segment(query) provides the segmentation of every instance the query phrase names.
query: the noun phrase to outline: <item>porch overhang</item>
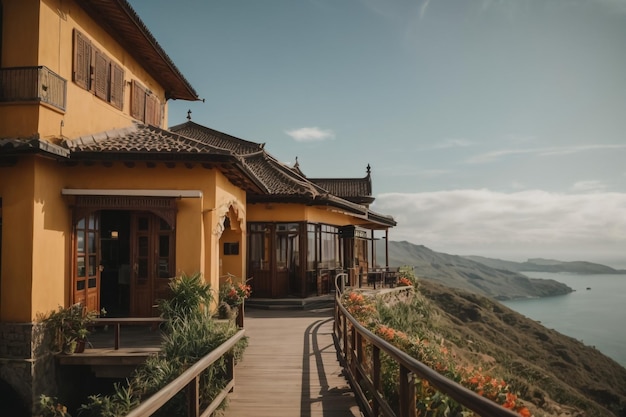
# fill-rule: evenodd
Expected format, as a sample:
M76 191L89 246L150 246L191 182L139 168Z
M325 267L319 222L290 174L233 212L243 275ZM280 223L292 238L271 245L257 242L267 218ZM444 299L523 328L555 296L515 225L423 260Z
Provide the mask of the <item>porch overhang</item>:
M74 196L122 196L145 197L159 197L182 198L202 198L203 194L201 190L186 190L164 189L75 189L65 188L61 190L61 195Z

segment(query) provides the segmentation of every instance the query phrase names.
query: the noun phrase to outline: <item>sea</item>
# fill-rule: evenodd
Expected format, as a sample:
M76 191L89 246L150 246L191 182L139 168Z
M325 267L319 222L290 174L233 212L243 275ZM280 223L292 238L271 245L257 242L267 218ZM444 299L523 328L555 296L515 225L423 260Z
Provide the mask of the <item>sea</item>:
M544 326L581 341L586 345L594 347L626 368L626 274L612 274L588 275L565 273L523 272L527 276L533 278L553 279L569 286L575 291L566 295L540 298L512 300L501 303L531 319L541 322Z

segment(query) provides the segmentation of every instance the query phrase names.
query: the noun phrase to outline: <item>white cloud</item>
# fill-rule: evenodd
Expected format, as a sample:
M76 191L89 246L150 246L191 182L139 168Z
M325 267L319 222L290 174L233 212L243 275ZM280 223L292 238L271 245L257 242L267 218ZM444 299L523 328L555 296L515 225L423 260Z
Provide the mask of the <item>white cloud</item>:
M604 182L596 180L588 180L584 181L577 181L572 187L573 192L582 192L601 191L606 190L607 186Z
M303 142L322 141L335 138L335 133L331 130L327 130L321 129L317 127L304 127L298 129L290 130L286 130L285 133L296 141Z
M449 138L447 139L446 139L440 143L435 145L434 148L438 149L442 149L462 147L467 147L472 145L472 142L470 140L463 138Z
M474 164L482 163L486 163L491 162L510 155L525 154L536 153L540 150L536 149L505 149L501 150L493 151L471 157L466 162Z
M429 4L431 0L424 0L421 6L420 7L420 14L419 12L420 19L423 19L425 15L428 8Z
M626 193L612 193L604 192L568 194L552 193L540 190L529 190L512 193L501 193L483 189L460 190L420 193L396 193L382 194L376 198L375 210L394 216L399 225L390 231L390 239L396 241L406 240L418 244L422 244L435 250L456 254L506 255L505 259L523 259L536 256L550 257L559 255L562 260L585 260L592 261L600 256L611 256L624 258L623 250L626 246Z
M579 145L563 147L528 148L524 149L503 149L489 152L471 157L466 161L469 163L487 163L510 155L529 154L535 154L539 156L546 156L565 155L583 152L610 150L615 150L626 149L626 145L619 144L615 145L611 144L594 144L592 145Z

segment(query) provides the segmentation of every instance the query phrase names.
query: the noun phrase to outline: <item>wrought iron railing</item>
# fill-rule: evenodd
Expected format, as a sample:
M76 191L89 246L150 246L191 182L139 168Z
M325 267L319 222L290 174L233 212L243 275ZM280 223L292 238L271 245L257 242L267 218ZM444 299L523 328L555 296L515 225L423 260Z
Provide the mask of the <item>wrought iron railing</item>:
M417 399L415 382L417 378L428 381L430 385L480 416L485 417L519 417L519 415L443 376L371 332L356 320L341 303L341 295L345 278L338 275L335 285L336 289L334 335L340 359L347 377L361 405L362 412L369 417L417 417L416 403ZM399 397L397 407L392 407L382 393L381 352L397 363L400 371L397 383Z
M66 95L67 81L43 65L37 67L18 67L4 68L0 69L0 102L42 102L50 105L62 110L66 110Z

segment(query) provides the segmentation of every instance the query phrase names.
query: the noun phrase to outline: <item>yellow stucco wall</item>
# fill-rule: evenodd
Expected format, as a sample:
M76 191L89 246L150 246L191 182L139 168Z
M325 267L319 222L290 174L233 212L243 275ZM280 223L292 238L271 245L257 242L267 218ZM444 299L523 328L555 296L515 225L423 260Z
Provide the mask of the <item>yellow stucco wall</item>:
M210 212L212 229L210 246L206 247L211 254L213 270L211 275L219 277L229 273L242 278L245 270L246 212L246 195L243 190L233 186L221 173L215 176L215 184L216 190L214 204ZM226 241L240 241L240 255L236 257L229 256L225 259L223 255L223 245L220 244ZM231 230L223 230L224 219L226 216L230 216ZM211 283L214 289L219 288L219 280Z
M293 222L306 221L312 223L322 223L340 226L357 224L358 219L346 214L328 209L325 207L307 206L303 204L249 204L247 210L247 222Z
M33 66L38 65L39 20L38 13L40 0L2 0L4 21L3 22L2 67ZM24 29L29 27L29 31Z
M41 138L53 140L62 136L72 138L116 128L128 126L134 119L129 115L131 90L129 82L134 79L153 92L165 105L164 90L137 62L128 51L124 49L74 2L70 0L4 0L3 67L44 65L67 81L67 103L65 112L42 104L5 104L0 115L0 137L31 137L37 132ZM73 31L75 27L90 39L92 43L112 60L122 66L125 72L124 105L121 111L72 82L73 57ZM163 110L163 127L167 127L167 105Z
M66 202L59 196L60 190L64 183L64 175L59 170L56 162L47 159L36 158L34 168L33 231L32 302L31 317L38 313L54 309L60 305L68 305L69 301L70 281L70 242L72 213Z
M202 198L182 198L177 201L176 246L176 272L191 274L200 272L213 288L219 287L219 240L221 233L216 226L223 208L237 207L245 226L245 193L227 181L219 171L197 167L189 169L180 164L171 169L159 164L153 169L140 164L131 169L118 162L107 168L101 165L68 167L40 157L29 157L21 160L14 168L3 168L0 177L0 195L3 207L2 286L0 305L0 321L31 321L40 313L48 312L60 305L67 305L70 299L72 210L70 206L72 199L61 195L61 189L155 189L198 190L202 192ZM244 264L245 260L242 252L240 264Z
M0 177L0 195L2 199L2 213L3 217L2 238L2 282L0 306L0 321L30 321L31 317L32 301L30 296L32 284L31 275L33 264L33 228L34 208L32 196L35 188L34 169L35 163L32 157L23 159L13 168L3 168Z

